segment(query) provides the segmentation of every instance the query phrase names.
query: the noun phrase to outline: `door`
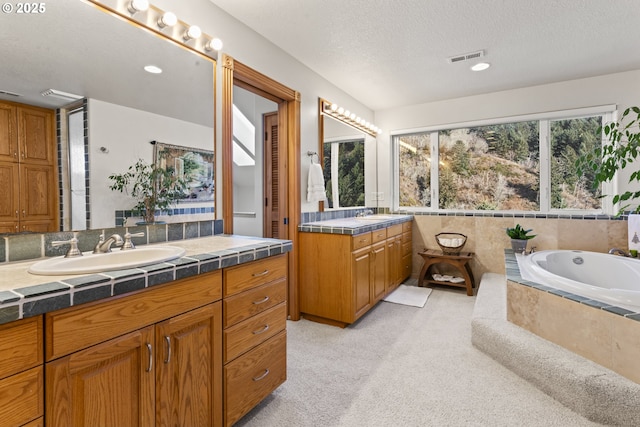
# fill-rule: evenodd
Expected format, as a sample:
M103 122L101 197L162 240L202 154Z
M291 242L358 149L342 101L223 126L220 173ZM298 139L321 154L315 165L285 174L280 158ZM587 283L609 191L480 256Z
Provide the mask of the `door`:
M16 124L16 107L10 104L0 103L0 160L14 162L18 161L17 133Z
M283 238L280 225L282 221L280 213L279 202L281 196L280 181L279 155L278 124L278 113L264 114L264 133L265 137L264 144L264 190L265 200L264 223L264 237L275 238Z
M154 333L152 325L59 359L46 364L46 418L48 427L117 426L139 426L150 427L154 426L155 381L152 344Z
M221 330L222 332L221 302L217 302L158 323L156 329L157 403L156 401L157 426L218 426L222 424L221 370L216 368L221 366L222 346Z
M18 110L18 142L20 153L20 161L25 162L49 165L53 163L54 149L53 111L31 107L20 107Z

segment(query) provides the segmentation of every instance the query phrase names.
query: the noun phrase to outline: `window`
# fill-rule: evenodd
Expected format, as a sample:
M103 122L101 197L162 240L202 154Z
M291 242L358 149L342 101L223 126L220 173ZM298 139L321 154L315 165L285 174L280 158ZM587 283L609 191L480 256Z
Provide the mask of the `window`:
M394 197L395 208L420 210L525 211L543 212L556 211L599 211L603 209L600 189L593 189L593 174L588 172L583 176L578 176L574 165L577 158L583 153L591 151L602 140L599 129L602 124L612 120L615 107L608 106L518 118L472 123L452 127L427 129L393 136L396 170Z
M325 142L323 146L324 150L323 156L324 160L324 177L329 208L362 207L365 203L364 178L364 139L359 140L349 140Z

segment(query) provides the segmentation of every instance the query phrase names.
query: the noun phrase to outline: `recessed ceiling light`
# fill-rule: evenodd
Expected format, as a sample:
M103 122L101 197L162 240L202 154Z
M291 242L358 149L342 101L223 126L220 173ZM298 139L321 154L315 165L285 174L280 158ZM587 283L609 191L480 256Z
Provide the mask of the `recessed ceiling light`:
M476 71L480 71L488 69L490 67L490 63L480 62L471 67L471 70Z
M154 65L148 65L144 67L144 70L150 73L157 74L158 74L162 73L162 69Z

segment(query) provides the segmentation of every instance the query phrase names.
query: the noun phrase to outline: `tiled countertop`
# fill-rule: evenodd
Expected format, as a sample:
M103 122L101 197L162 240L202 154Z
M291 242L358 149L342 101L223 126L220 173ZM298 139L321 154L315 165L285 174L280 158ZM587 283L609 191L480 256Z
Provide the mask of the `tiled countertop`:
M231 235L217 235L201 238L159 243L186 249L185 255L174 260L142 267L84 275L48 276L30 274L27 269L38 260L3 264L0 268L0 324L88 302L106 298L239 264L291 251L292 241Z
M355 217L343 218L311 222L301 224L298 228L300 232L326 233L335 234L340 234L355 235L379 229L388 227L392 225L407 222L413 220L413 215L389 214L383 215L372 215L371 218L363 217Z

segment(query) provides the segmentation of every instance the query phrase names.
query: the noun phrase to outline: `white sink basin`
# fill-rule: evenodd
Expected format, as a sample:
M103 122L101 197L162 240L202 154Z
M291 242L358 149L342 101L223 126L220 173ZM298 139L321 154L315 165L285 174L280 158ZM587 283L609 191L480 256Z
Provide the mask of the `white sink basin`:
M51 258L34 263L29 269L29 273L40 275L61 275L95 273L106 271L138 267L168 261L180 257L185 254L185 249L172 246L151 246L149 247L140 247L130 250L122 251L118 248L112 252L101 254L94 254L90 252L85 252L83 256L70 258L58 257Z

